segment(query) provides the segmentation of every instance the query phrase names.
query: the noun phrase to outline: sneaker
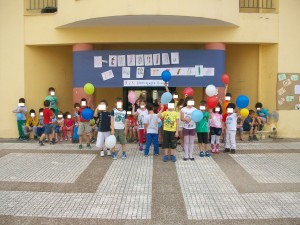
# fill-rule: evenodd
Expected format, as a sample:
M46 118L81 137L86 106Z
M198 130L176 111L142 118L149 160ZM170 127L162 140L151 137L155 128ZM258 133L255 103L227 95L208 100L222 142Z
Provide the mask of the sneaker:
M100 152L100 157L104 157L104 151L102 149Z
M235 152L235 149L231 149L230 153L231 151L231 154L235 154L236 150Z
M190 158L191 162L192 161L196 160L194 158Z
M117 160L117 156L116 153L113 152L111 155L111 156L113 160Z
M133 141L131 138L127 141L130 143L134 142Z
M143 156L147 157L150 155L147 154Z
M49 141L50 145L54 145L55 143L55 141L50 141L50 143Z
M160 155L156 153L155 156L156 156Z
M110 156L111 154L111 152L108 148L107 150L107 155Z
M91 143L94 143L95 142L95 138L93 136L90 140Z
M49 141L47 138L43 141L46 143Z
M139 150L142 151L143 151L143 145L140 144L139 146Z
M44 143L41 141L39 141L39 145L42 146L44 146Z
M215 153L219 153L219 149L217 148L216 147Z
M204 157L205 153L204 155L204 151L201 151L200 153L200 157Z
M65 141L68 141L68 138L65 138Z
M82 148L82 144L80 144L79 147L80 151Z
M187 158L182 159L185 161L186 161L189 159Z
M175 155L172 155L171 158L172 161L175 162L177 161L175 160L177 160Z
M256 135L254 135L253 138L254 141L258 141L258 139Z
M92 148L90 144L87 144L87 148L89 149L93 149Z
M127 157L126 152L123 152L122 155L122 159L126 159Z
M169 161L168 160L168 155L164 155L163 160L165 162Z
M205 154L206 157L210 157L210 155L209 151L206 151Z
M230 152L230 149L229 148L225 148L223 152L226 153L226 152Z
M215 153L215 145L213 144L211 144L211 152L214 153Z

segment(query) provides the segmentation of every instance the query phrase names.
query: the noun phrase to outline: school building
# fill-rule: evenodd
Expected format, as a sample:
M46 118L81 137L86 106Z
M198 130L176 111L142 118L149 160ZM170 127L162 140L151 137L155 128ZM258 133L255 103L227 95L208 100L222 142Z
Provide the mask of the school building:
M195 90L196 106L204 96L204 87L209 84L215 84L221 94L224 86L220 80L221 74L226 73L230 76L228 91L233 95L233 102L241 94L249 96L250 102L249 109L253 109L256 102L262 102L265 108L279 113L279 120L277 125L278 137L287 138L300 138L300 102L300 28L300 0L157 0L114 0L110 1L94 0L0 0L0 77L1 115L0 138L17 138L16 116L11 111L17 106L19 97L25 97L28 110L32 108L37 111L42 106L49 87L54 87L59 101L58 106L63 111L73 111L73 103L85 95L83 85L90 81L96 88L95 93L90 98L94 105L102 99L109 101L109 108L113 108L115 97L122 97L126 101L128 90L135 90L139 93L147 95L153 100L163 92L164 88L159 75L164 68L173 71L170 86L179 93L179 97L183 97L184 88L190 86ZM130 58L135 61L129 65Z

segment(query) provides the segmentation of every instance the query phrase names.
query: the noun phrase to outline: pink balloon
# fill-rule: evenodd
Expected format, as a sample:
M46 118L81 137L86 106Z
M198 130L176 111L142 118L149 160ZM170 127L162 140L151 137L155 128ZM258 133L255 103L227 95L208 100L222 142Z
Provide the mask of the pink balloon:
M135 104L135 103L137 99L136 95L134 91L129 91L128 96L128 100L131 104Z

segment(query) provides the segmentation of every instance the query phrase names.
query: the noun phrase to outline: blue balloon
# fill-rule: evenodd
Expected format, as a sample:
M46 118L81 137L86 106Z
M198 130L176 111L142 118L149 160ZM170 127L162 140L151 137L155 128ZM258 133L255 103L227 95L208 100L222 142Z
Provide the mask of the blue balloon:
M85 120L89 120L93 119L94 111L89 108L87 108L83 110L81 116L82 114L82 118Z
M167 104L172 100L172 96L170 92L166 92L162 94L161 99L161 103L165 105L166 104Z
M163 123L162 122L161 120L158 124L158 128L161 128Z
M248 97L244 95L240 95L236 100L236 104L238 108L246 108L249 104L249 99Z
M193 111L191 115L191 119L195 122L198 122L202 120L203 116L203 115L202 111L198 110L194 110L196 111Z
M161 75L162 79L164 82L168 82L171 78L171 74L170 71L166 70L164 70Z

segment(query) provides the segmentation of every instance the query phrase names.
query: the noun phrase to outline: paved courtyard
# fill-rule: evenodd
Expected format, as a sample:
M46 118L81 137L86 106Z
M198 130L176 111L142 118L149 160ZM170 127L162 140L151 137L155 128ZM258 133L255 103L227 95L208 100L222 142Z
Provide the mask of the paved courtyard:
M127 160L122 160L119 152L117 161L107 156L101 158L94 144L92 150L79 150L77 144L60 143L54 146L46 145L42 147L32 142L24 142L18 143L1 140L0 145L0 224L126 224L300 224L300 140L280 140L276 139L250 143L246 142L238 143L237 154L220 153L208 157L200 158L198 148L195 144L195 161L183 161L183 152L176 152L178 159L176 163L162 161L162 155L145 157L138 149L136 144L127 144L128 156Z

